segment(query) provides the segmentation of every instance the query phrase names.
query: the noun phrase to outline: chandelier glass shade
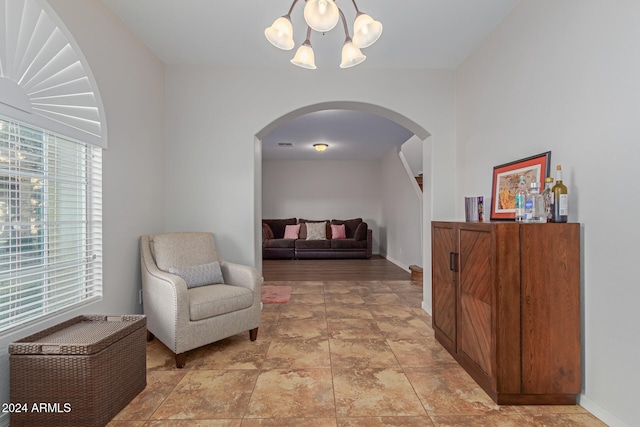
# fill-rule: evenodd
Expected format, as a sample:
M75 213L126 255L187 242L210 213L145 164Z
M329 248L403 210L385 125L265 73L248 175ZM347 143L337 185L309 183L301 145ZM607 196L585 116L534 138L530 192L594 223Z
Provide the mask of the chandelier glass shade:
M366 58L360 49L368 47L378 40L382 32L382 24L370 16L359 11L356 2L351 0L357 14L353 26L354 35L352 40L350 36L346 20L342 11L336 4L336 0L306 0L303 15L308 28L306 39L298 49L291 63L298 66L309 69L316 69L315 62L315 57L311 43L311 30L322 33L329 31L335 27L340 20L342 20L345 35L340 66L342 68L348 68L362 63ZM292 50L295 44L293 37L293 26L291 20L291 14L298 0L293 1L287 14L276 19L272 25L265 30L265 36L270 43L282 50Z
M313 144L314 149L317 151L321 152L325 151L328 147L328 144L322 143L316 143L318 144Z

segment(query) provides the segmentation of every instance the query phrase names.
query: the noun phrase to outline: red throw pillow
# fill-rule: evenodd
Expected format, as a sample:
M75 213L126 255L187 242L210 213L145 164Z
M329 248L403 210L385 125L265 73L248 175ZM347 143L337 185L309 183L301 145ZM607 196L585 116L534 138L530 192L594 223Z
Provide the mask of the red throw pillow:
M284 239L298 239L300 227L300 223L296 225L287 225L285 226Z
M331 224L331 235L332 239L345 239L346 237L345 225L343 224L335 225L337 224Z

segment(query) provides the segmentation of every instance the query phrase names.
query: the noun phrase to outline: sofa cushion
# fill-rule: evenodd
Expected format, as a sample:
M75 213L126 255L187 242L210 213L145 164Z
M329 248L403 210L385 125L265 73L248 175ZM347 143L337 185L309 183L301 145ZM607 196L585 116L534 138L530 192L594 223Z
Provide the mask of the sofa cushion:
M214 261L214 262L206 264L182 267L169 267L168 272L182 277L188 288L192 288L202 286L214 284L222 284L224 281L219 261Z
M301 225L299 237L301 239L305 239L307 238L307 234L306 223L325 223L326 229L326 238L330 239L331 238L331 234L330 222L327 220L314 220L302 219L302 218L298 221Z
M264 242L264 247L267 248L294 248L296 239L271 239Z
M272 230L268 224L263 222L262 225L262 239L263 241L274 238L274 235Z
M300 225L301 224L291 225L287 225L285 226L284 239L297 239L299 235Z
M363 241L367 240L367 232L368 226L366 222L361 222L357 227L353 236L354 239L359 241Z
M302 249L302 250L315 249L330 249L331 245L330 240L302 240L300 239L295 241L295 246L297 250Z
M213 286L205 286L194 288L188 290L189 296L190 318L192 321L196 321L224 314L251 307L253 303L253 293L250 289L238 286L221 284Z
M346 238L353 238L355 234L357 227L363 222L362 218L354 218L356 219L341 220L333 219L330 224L344 224L345 226Z
M331 249L345 250L350 249L367 249L367 240L356 240L352 238L350 239L335 239L331 240Z
M346 237L345 225L343 224L331 224L331 239L345 239Z
M327 238L326 233L326 223L322 222L323 223L306 223L306 240L324 240Z
M274 238L283 238L286 225L295 225L297 222L296 218L289 218L285 219L263 219L262 222L267 224L271 229L273 233Z

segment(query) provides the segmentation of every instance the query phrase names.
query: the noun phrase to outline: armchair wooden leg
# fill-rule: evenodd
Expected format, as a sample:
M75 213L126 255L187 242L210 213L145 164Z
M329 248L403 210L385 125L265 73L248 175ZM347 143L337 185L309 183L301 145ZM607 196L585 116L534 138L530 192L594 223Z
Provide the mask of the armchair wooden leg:
M255 341L257 338L258 332L258 328L254 328L249 331L250 335L250 339L251 341Z
M176 367L178 368L182 368L185 366L186 362L186 352L181 352L183 353L175 354Z
M153 340L154 338L154 334L147 330L147 333L146 338L147 342L149 342Z

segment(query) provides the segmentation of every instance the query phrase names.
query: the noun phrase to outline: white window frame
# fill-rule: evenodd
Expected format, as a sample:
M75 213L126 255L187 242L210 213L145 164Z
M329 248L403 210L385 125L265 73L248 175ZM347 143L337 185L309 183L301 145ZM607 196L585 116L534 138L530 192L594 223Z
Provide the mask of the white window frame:
M102 149L92 144L76 141L34 126L0 116L0 335L17 328L59 314L100 299L102 295Z

